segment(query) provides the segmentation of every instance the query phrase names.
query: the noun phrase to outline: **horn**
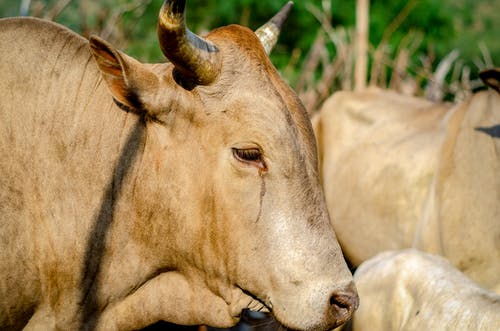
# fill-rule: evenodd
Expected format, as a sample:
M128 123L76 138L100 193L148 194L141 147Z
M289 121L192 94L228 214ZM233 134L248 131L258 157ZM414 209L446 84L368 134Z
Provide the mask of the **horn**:
M203 85L207 85L214 81L220 72L221 68L221 60L217 46L191 32L186 26L185 21L185 0L166 0L163 5L159 13L158 34L159 42L162 52L170 62L174 64L176 70L181 75L180 80L187 80L191 83Z
M267 54L271 54L270 53L276 44L283 25L285 21L288 17L290 12L293 5L293 1L289 1L280 11L265 24L255 31L256 34L259 38Z

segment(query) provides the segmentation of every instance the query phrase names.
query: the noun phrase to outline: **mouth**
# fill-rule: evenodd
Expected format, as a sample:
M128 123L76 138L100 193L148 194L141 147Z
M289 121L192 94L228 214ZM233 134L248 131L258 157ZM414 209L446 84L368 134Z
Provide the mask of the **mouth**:
M327 320L316 321L311 324L297 327L297 325L289 325L273 312L273 306L270 298L263 300L250 292L240 287L239 288L242 294L242 296L239 302L241 304L238 314L239 319L250 325L264 325L273 326L275 329L292 331L305 330L313 331L328 330L334 329L349 320L351 317L346 315L338 317L335 321L325 321ZM262 314L251 314L251 312L264 313Z
M242 294L241 303L248 302L244 308L240 310L238 318L252 329L259 328L278 330L293 330L286 327L276 319L272 312L272 304L270 299L265 301L248 291L240 287L238 287Z
M242 288L239 288L242 292L244 295L249 301L247 304L243 309L265 313L271 313L272 311L272 305L271 303L267 304L262 300L248 291Z

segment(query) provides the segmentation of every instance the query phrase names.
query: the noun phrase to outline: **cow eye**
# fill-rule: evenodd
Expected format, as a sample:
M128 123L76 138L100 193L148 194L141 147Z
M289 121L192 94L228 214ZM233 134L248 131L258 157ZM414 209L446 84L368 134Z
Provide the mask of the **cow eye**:
M267 167L263 159L262 153L259 148L232 148L233 156L239 161L246 164L252 165L258 168L260 173L267 171Z
M233 154L235 158L243 162L257 162L261 161L262 156L261 151L257 148L251 148L243 149L233 148Z

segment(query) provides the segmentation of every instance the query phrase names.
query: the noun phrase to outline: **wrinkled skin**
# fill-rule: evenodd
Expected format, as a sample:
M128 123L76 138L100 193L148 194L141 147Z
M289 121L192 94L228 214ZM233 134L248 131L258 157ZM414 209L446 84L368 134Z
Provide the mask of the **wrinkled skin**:
M0 234L1 250L0 325L2 329L51 330L135 330L160 320L183 324L206 324L225 328L237 323L242 309L270 310L285 327L320 331L347 321L357 305L357 295L330 223L318 177L316 148L311 126L301 103L272 66L253 31L236 25L214 30L206 38L218 47L222 56L222 72L210 85L182 86L172 77L172 64L142 64L95 37L90 42L55 24L33 19L8 19L0 21L0 61L2 97L0 101Z

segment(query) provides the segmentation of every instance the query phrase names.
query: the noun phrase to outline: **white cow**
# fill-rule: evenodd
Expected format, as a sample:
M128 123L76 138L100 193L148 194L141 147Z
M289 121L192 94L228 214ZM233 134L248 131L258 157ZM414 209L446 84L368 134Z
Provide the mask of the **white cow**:
M384 331L399 330L410 331L414 330L485 331L500 330L500 296L484 289L479 286L455 268L444 258L412 249L407 250L384 252L369 260L362 263L355 273L355 281L360 297L360 305L352 320L353 331Z
M454 266L485 287L492 288L500 285L500 95L493 90L483 91L458 104L437 103L378 89L370 89L362 92L338 92L326 101L318 116L314 119L320 157L320 169L329 211L338 239L347 258L355 267L382 251L414 247L421 250L446 256ZM489 75L490 81L495 76L494 72Z

